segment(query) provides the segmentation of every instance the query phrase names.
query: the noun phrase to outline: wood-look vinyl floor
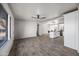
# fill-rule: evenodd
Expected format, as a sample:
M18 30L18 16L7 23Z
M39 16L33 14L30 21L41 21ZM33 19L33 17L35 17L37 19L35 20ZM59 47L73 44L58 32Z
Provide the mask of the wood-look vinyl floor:
M64 46L64 38L63 37L59 37L54 39L50 39L48 36L44 35L43 36L28 38L22 39L18 39L14 40L14 43L9 55L10 56L78 56L79 55L76 50L74 50L70 48Z

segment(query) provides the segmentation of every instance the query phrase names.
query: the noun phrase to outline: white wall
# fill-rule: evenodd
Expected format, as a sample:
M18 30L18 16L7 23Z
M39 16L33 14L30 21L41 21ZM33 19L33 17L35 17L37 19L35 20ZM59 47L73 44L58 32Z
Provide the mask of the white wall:
M40 23L39 28L39 33L40 35L47 34L48 34L48 26L47 22L43 23Z
M11 15L11 20L12 18L11 23L11 36L12 34L10 41L9 39L1 49L0 47L0 55L4 55L2 56L8 55L13 43L14 37L14 19L10 9L8 5L6 4L2 4L4 8L9 15Z
M78 50L78 49L79 44L78 46L79 41L78 43L79 37L79 22L78 15L78 11L75 11L64 15L64 46L66 46L72 48L76 50Z
M36 22L29 21L21 20L15 20L15 39L23 38L34 37L36 36L37 26Z

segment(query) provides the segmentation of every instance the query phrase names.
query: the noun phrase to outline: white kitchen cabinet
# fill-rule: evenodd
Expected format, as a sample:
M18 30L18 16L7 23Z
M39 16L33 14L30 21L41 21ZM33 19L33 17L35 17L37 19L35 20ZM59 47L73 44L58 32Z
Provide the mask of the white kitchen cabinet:
M49 35L50 38L54 38L55 37L54 33L55 34L54 32L50 32Z
M56 32L50 32L49 35L50 38L55 38L60 36L60 32L58 31Z

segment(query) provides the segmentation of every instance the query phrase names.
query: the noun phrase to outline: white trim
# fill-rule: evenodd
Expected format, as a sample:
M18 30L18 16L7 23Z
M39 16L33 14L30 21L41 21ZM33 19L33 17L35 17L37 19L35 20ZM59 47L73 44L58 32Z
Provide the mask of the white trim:
M8 15L8 40L10 40L10 15Z

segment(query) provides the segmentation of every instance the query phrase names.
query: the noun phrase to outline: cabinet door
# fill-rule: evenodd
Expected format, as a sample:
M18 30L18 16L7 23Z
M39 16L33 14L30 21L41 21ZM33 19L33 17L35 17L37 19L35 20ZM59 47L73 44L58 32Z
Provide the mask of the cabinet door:
M76 32L76 30L77 26L76 28L77 25L76 20L78 20L77 15L78 14L77 11L75 11L64 15L64 46L65 46L75 49L77 48L76 43L77 43L76 40L77 42L76 35L77 30Z

